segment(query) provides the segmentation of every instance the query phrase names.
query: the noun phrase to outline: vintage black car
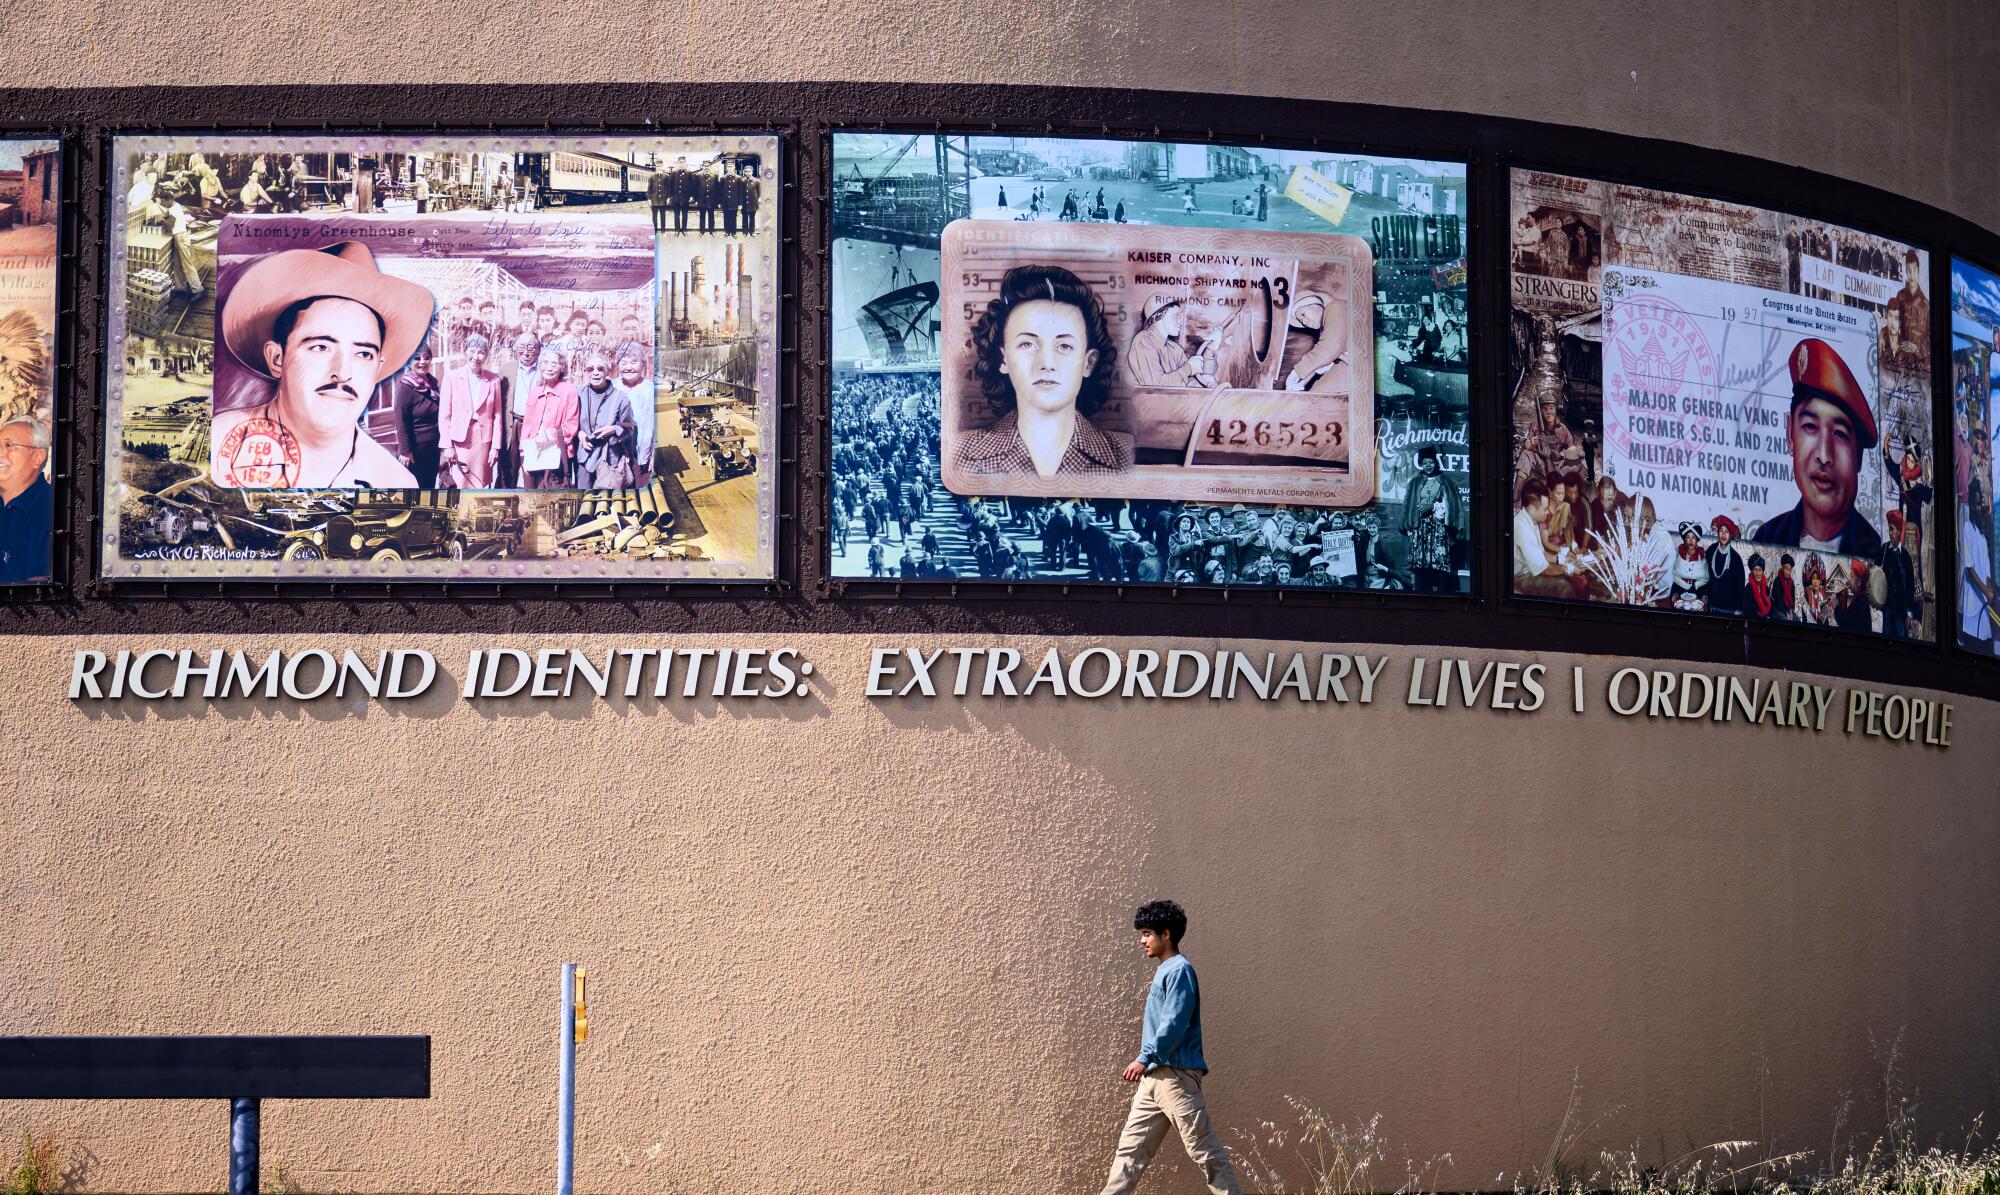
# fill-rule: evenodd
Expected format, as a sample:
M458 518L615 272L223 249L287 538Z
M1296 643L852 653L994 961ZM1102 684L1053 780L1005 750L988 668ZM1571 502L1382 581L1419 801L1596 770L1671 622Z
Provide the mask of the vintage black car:
M397 491L263 491L223 488L204 475L174 483L156 494L140 494L128 500L124 516L126 527L141 541L178 548L193 543L293 560L354 559L366 560L504 558L518 554L526 530L512 503L483 503L467 514L458 514L452 496L416 497Z
M287 559L361 559L368 560L506 558L518 553L524 528L509 508L480 507L469 513L460 513L451 497L440 496L427 501L392 492L378 496L364 491L352 508L328 520L321 536L287 551Z
M292 556L301 545L312 547L328 520L348 508L344 496L334 492L265 491L233 489L216 485L207 475L182 480L154 494L139 494L127 501L124 517L128 531L141 541L177 547L193 542L210 544L227 550L267 551L272 555Z
M413 504L406 499L390 501L364 499L326 522L322 535L309 543L295 544L287 553L287 559L308 560L325 558L379 561L431 558L463 558L463 542L454 536L452 513L449 507Z

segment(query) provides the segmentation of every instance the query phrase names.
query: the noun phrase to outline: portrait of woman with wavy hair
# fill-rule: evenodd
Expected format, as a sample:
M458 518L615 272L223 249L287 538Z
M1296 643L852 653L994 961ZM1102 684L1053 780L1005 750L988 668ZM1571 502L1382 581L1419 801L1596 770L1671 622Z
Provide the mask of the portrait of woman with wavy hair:
M1002 278L999 293L976 319L971 330L975 376L996 419L989 427L965 431L956 445L955 462L959 470L979 474L1031 473L1042 478L1128 473L1135 459L1130 436L1101 428L1089 419L1105 404L1116 360L1103 309L1092 289L1069 270L1057 266L1030 265L1011 268Z

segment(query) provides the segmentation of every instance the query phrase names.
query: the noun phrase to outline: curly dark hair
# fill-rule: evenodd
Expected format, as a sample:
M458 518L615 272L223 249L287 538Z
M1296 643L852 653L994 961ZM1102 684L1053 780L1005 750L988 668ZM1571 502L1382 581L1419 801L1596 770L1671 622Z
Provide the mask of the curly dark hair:
M1118 353L1111 341L1103 308L1092 289L1068 269L1047 265L1028 265L1010 268L1001 279L999 294L974 321L970 336L975 352L974 372L986 401L996 416L1005 416L1016 406L1011 378L1002 372L1005 327L1011 311L1021 303L1039 300L1070 304L1082 311L1089 349L1097 354L1095 366L1081 384L1077 399L1077 413L1088 418L1106 403Z
M1175 947L1178 948L1187 928L1187 916L1181 906L1170 900L1157 900L1146 903L1137 909L1134 920L1134 930L1149 930L1166 933Z

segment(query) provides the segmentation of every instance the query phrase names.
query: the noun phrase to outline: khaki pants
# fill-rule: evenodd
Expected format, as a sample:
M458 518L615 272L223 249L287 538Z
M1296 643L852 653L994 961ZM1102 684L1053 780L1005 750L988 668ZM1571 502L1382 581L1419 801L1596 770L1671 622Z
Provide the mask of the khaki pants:
M1200 1089L1203 1075L1199 1071L1157 1067L1140 1080L1121 1136L1103 1195L1122 1195L1133 1190L1171 1126L1177 1131L1191 1159L1202 1169L1211 1195L1240 1195L1241 1189L1230 1157L1213 1130Z

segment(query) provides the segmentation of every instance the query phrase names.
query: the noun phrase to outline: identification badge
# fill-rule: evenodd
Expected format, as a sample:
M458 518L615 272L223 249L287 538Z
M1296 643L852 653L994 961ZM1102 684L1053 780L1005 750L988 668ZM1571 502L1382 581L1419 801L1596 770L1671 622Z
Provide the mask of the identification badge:
M1344 234L960 220L946 226L942 247L942 457L946 487L964 495L1060 496L1361 506L1375 497L1373 256L1365 239ZM1045 473L1035 466L1021 429L1049 414L1078 421L1076 437L1100 448L1085 466ZM1053 339L1048 365L1033 356L1045 338Z

